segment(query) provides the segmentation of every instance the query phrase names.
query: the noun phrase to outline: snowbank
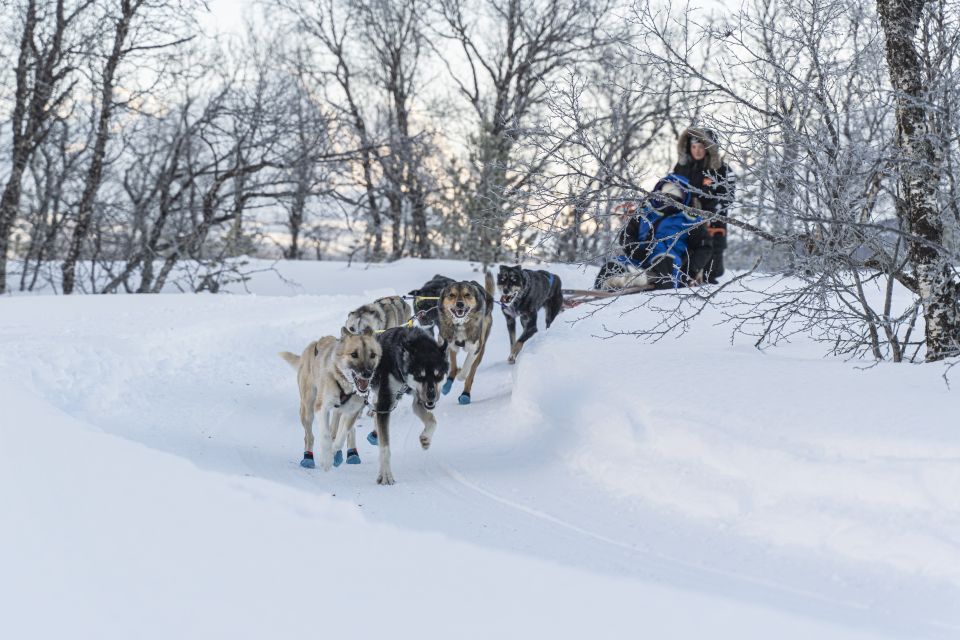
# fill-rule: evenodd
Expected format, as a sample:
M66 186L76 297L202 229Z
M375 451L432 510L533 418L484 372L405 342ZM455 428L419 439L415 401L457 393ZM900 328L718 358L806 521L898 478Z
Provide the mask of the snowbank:
M288 633L389 633L399 637L587 637L764 638L955 637L960 631L960 438L953 423L958 400L933 367L886 365L860 370L856 364L820 358L820 345L801 344L766 354L730 341L709 313L683 338L649 345L627 338L600 340L590 336L651 319L624 300L574 325L571 311L533 338L514 367L506 365L507 337L499 314L469 407L445 397L438 409L439 428L430 452L419 450L417 424L406 405L395 414L394 487L375 486L376 451L362 442L363 464L323 473L298 467L301 442L294 375L275 354L336 330L348 310L377 295L407 292L436 273L481 279L468 263L404 261L365 269L324 262L279 265L285 281L263 272L248 285L255 294L4 298L0 302L0 500L7 525L0 530L0 633L5 637L262 637ZM586 286L593 275L563 266L555 268L570 285Z

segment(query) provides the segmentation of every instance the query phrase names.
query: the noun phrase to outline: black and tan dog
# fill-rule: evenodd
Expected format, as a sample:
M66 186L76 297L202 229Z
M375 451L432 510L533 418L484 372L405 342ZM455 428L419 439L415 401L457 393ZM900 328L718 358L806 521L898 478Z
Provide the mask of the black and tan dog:
M442 393L447 394L451 390L454 379L465 380L463 391L457 401L462 405L470 403L472 386L476 372L482 360L493 321L494 285L492 274L485 272L485 287L474 281L463 281L450 283L441 290L439 297L439 337L446 341L450 365L449 377L442 387ZM461 350L465 351L465 358L462 369L457 364L457 353Z
M397 327L385 331L377 336L382 352L382 357L370 383L371 391L370 398L376 417L376 432L367 438L379 447L379 473L377 479L378 484L395 484L390 465L390 438L389 431L390 415L404 395L413 394L413 412L425 426L419 438L423 450L429 449L437 422L432 413L440 396L440 383L447 374L446 344L437 344L430 333L420 328L410 327Z
M501 291L501 305L507 325L510 340L511 350L508 362L513 364L525 342L537 332L537 315L540 308L545 308L546 328L550 327L552 322L563 308L562 284L559 277L545 270L533 270L523 269L519 265L514 267L508 266L500 266L497 279L497 284ZM519 315L523 330L518 340L516 337L516 319Z
M452 278L437 274L420 288L410 291L409 295L414 296L413 312L418 319L419 324L423 327L430 329L438 325L439 317L438 301L441 291L448 285L455 282Z

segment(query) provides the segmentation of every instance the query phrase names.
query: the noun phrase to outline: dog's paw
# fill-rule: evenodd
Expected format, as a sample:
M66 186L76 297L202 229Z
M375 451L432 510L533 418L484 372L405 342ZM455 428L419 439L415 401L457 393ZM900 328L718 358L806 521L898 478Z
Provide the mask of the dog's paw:
M339 467L343 462L343 454L342 450L337 450L333 457L333 467Z
M381 485L391 485L395 484L395 480L390 471L381 471L378 475L377 479L377 483Z
M304 458L300 461L300 467L312 469L315 468L315 462L312 454L305 454Z
M375 430L368 433L366 438L369 443L374 446L378 446L378 437Z
M451 390L454 382L454 378L448 378L442 386L441 389L441 393L446 396Z
M507 363L512 365L516 363L516 357L512 355L508 357L507 362Z
M334 452L331 450L326 450L322 449L317 457L319 458L319 463L321 467L324 471L329 471L333 468L334 464Z
M471 400L470 393L464 392L458 397L458 403L461 405L466 405L470 404Z
M423 450L428 450L431 444L431 440L430 436L425 435L421 434L419 438L421 446Z
M348 449L347 453L346 462L348 464L360 464L361 460L359 455L357 449Z

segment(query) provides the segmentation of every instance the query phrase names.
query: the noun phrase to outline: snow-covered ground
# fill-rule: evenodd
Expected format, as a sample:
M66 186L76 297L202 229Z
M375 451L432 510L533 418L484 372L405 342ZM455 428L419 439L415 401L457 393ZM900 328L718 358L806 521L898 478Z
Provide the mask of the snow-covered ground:
M468 406L457 405L460 382L438 407L439 427L429 452L419 449L419 424L405 401L392 420L394 487L376 486L376 450L360 438L363 464L324 471L299 468L302 442L294 371L275 354L337 331L347 311L378 296L409 291L435 274L482 279L468 263L405 260L391 265L287 264L255 276L246 295L7 296L0 304L0 638L269 638L299 633L406 638L960 638L960 392L945 387L940 367L886 364L864 369L856 363L822 358L823 346L799 342L764 353L730 339L709 312L685 336L650 345L627 337L597 340L603 326L623 330L650 319L624 299L584 320L572 310L532 339L514 367L506 364L507 336L500 312ZM555 266L568 285L587 286L593 274Z

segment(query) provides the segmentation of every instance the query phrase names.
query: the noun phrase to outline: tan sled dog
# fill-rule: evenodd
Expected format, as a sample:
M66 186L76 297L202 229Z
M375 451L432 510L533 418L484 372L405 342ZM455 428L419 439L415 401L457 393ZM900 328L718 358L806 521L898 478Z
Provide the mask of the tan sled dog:
M485 272L485 288L474 281L453 282L445 286L440 293L439 334L442 340L446 340L450 367L448 378L442 388L442 393L447 394L451 390L454 379L465 380L463 391L458 399L460 405L470 404L472 386L477 369L482 360L492 325L495 286L491 273ZM457 364L457 353L461 350L465 351L465 358L462 369Z
M320 452L322 469L329 470L335 463L334 452L339 454L345 439L348 440L348 463L360 463L356 450L354 424L364 404L370 381L381 357L381 347L370 330L356 336L342 328L340 338L327 336L309 344L301 356L281 351L280 356L297 369L300 398L300 417L304 432L304 456L300 466L314 468L314 438L312 425L315 413L320 415Z

